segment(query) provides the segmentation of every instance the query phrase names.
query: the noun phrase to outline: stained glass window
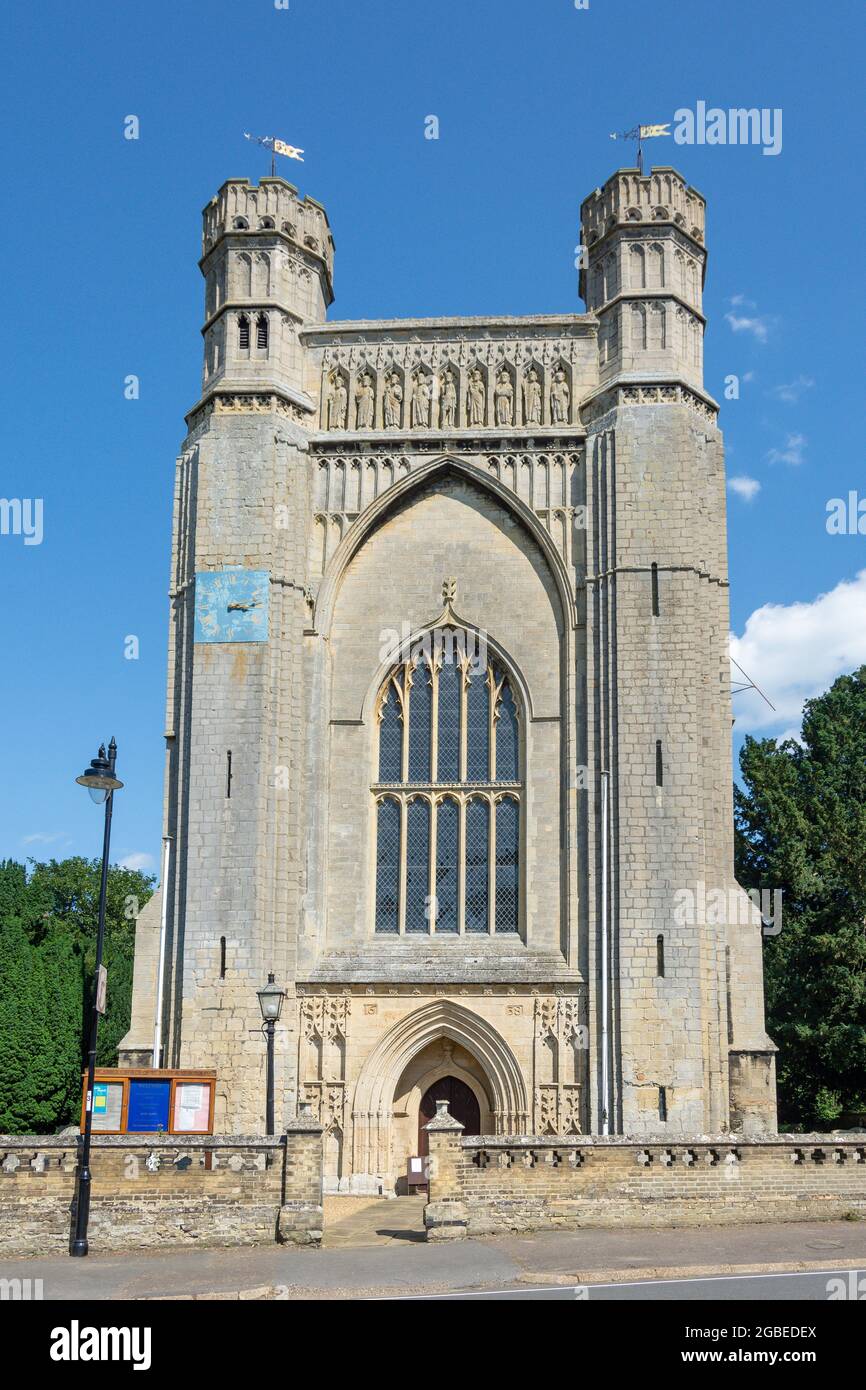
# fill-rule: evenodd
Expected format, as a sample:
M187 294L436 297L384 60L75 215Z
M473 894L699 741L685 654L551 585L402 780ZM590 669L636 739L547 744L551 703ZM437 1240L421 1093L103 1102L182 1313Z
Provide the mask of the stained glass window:
M422 659L414 668L410 690L409 735L409 782L429 782L431 775L431 729L432 695L431 672Z
M407 810L406 851L406 891L405 932L410 933L422 933L430 931L429 878L430 809L426 800L417 797L409 802Z
M519 883L518 877L519 808L516 798L506 797L496 805L496 864L495 887L495 928L497 932L516 932L518 928Z
M476 798L469 801L466 810L465 924L466 933L486 933L489 929L488 914L489 886L489 809L486 801Z
M519 735L516 709L508 680L502 686L495 730L496 746L496 781L518 781Z
M397 694L389 680L388 695L381 708L381 717L379 735L379 783L394 783L402 780L402 756L403 726Z
M438 804L436 814L436 873L435 886L437 914L435 920L435 931L440 932L457 932L459 928L458 914L459 842L459 810L457 801L449 797Z
M399 933L400 814L400 805L395 799L389 798L379 803L377 822L376 931L393 934Z
M489 692L486 668L472 672L467 694L467 781L486 781L489 776Z

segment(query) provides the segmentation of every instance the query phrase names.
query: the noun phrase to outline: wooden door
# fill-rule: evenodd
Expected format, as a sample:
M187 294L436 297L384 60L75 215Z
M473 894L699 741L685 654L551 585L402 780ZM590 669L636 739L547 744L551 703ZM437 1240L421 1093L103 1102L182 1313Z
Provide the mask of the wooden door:
M448 1100L450 1115L464 1126L464 1135L480 1135L480 1109L475 1094L467 1084L453 1076L445 1076L433 1084L422 1097L419 1110L418 1155L428 1155L428 1135L424 1126L436 1115L436 1100Z

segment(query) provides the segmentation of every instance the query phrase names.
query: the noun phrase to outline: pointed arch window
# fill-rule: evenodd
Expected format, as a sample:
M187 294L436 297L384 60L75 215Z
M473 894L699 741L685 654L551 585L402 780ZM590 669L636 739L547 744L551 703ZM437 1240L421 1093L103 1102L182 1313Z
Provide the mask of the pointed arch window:
M250 320L246 314L241 314L238 319L238 347L240 351L249 351L250 345Z
M474 633L446 627L424 635L387 673L376 702L378 742L373 793L376 805L376 869L375 932L394 935L444 934L453 936L519 932L521 917L521 836L524 770L522 706L512 678L501 661L491 658Z
M267 350L269 342L269 324L267 316L263 313L259 313L256 322L256 345L258 350Z

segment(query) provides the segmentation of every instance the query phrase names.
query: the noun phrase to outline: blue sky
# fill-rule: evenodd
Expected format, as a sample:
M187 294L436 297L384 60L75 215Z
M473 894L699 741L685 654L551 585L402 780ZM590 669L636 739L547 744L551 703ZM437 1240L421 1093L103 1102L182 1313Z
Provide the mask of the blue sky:
M751 695L735 697L738 728L777 733L796 727L800 699L866 658L865 537L826 533L826 501L866 487L856 415L862 355L862 183L859 146L862 35L855 3L767 0L684 6L677 0L594 0L582 11L570 0L441 0L437 5L358 0L190 0L137 4L8 1L3 10L4 296L2 497L43 498L43 543L0 535L2 670L0 704L5 792L0 809L0 858L99 853L100 816L73 780L104 737L117 736L124 789L115 811L114 858L156 863L160 837L168 564L174 459L200 382L200 209L226 178L268 173L268 156L242 139L243 130L277 135L306 149L305 164L281 161L281 172L327 206L337 245L335 317L582 311L573 263L580 200L632 154L607 136L639 122L664 121L693 106L782 108L783 146L774 158L751 146L676 146L671 139L647 143L648 162L674 164L709 199L706 387L721 402L730 476L748 479L729 503L732 624L741 661L780 704L775 722ZM725 376L740 376L740 400L723 401ZM124 400L124 377L140 376L140 400ZM140 140L123 139L125 116L139 116ZM424 140L425 116L439 117L439 140ZM124 659L126 636L139 638L139 660Z

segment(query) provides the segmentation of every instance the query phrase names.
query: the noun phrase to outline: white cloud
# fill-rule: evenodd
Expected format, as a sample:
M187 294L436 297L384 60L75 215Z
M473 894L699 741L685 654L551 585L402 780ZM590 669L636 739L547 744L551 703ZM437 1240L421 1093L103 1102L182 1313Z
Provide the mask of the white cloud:
M155 862L152 855L144 852L138 852L127 855L119 861L120 867L128 869L146 871L154 868Z
M732 307L741 307L756 308L755 302L749 299L743 293L738 293L730 297L729 302Z
M42 832L36 832L22 837L21 843L24 845L39 844L48 845L62 841L68 841L68 837L65 832L50 833Z
M784 446L780 448L771 448L767 454L767 461L772 464L780 462L793 466L800 466L804 461L804 452L807 441L802 434L788 434Z
M770 323L768 317L741 315L729 312L723 316L734 333L747 332L760 342L766 341L769 333Z
M775 706L775 713L753 689L734 696L733 705L737 731L772 735L775 728L790 736L793 728L799 729L804 701L825 691L839 675L850 672L866 662L866 568L852 580L841 581L835 588L811 601L787 605L767 604L750 614L742 636L731 635L730 654Z
M728 487L746 502L751 502L762 488L760 482L748 476L742 475L728 478Z
M797 403L803 393L815 385L814 379L804 375L800 375L794 381L772 388L769 394L786 403Z

